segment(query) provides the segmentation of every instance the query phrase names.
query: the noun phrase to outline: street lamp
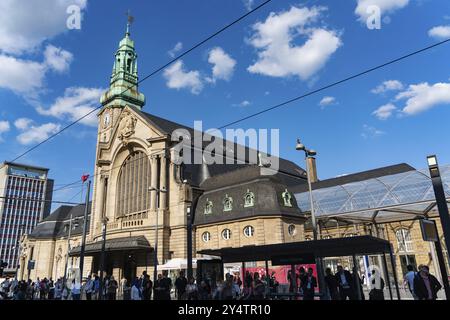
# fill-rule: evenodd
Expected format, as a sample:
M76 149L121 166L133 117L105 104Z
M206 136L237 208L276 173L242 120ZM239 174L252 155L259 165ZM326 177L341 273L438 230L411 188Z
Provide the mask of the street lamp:
M154 283L156 283L157 279L157 273L158 259L157 255L158 243L158 229L159 203L159 199L160 193L167 193L167 190L164 188L161 189L153 187L149 187L149 191L155 191L156 193L156 206L155 204L156 212L155 231L155 235L154 256Z
M99 292L99 300L103 300L103 273L105 261L105 257L106 239L106 234L107 224L109 220L105 215L102 220L102 245L101 249L100 266L100 271Z
M296 150L299 151L303 151L305 154L305 158L307 174L307 178L309 194L310 202L311 210L310 208L311 214L311 222L313 230L313 239L318 240L317 224L315 214L313 198L312 192L311 175L311 171L310 164L308 159L317 155L317 152L311 149L306 148L306 146L302 143L301 143L300 139L297 139ZM322 260L321 258L316 258L317 273L319 282L319 287L321 294L321 299L325 290L325 284L323 275Z
M310 175L311 168L309 168L309 163L308 158L315 156L317 153L316 151L307 149L304 144L301 143L300 139L297 139L297 143L296 148L297 151L304 151L305 155L307 175L307 179L309 192L311 211L311 219L313 230L313 236L314 240L317 240L318 236L317 231L317 226L314 208L313 198L312 193L312 189Z
M18 274L20 265L21 253L22 246L20 242L23 235L23 230L25 226L23 223L19 228L19 235L18 252L18 256L17 260L16 267L15 279L17 280L18 278Z
M65 262L64 275L63 280L64 278L64 285L66 285L67 279L67 275L68 263L70 248L70 242L72 226L73 215L71 212L70 218L68 234L67 243L67 252ZM68 224L64 225L67 226L67 225Z

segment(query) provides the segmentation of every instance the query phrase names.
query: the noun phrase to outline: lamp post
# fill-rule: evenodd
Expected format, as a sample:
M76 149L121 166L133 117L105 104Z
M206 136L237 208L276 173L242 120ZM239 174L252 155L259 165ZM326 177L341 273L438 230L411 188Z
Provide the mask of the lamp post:
M187 276L189 280L193 275L193 226L195 218L195 214L198 202L199 199L203 192L202 190L198 189L198 193L195 197L191 205L187 209Z
M80 284L82 283L83 279L84 260L85 252L86 237L87 231L88 212L89 210L89 200L90 194L91 180L88 180L87 190L86 194L85 209L84 214L83 229L82 240L81 244L80 257Z
M156 283L157 279L158 256L158 229L159 225L158 221L159 211L159 197L160 193L167 193L167 190L164 188L160 189L155 187L151 187L150 186L149 191L155 191L156 193L156 204L155 208L156 212L155 231L154 260L154 273L153 277L154 279L154 283Z
M297 139L296 150L299 151L303 151L305 154L305 158L307 174L307 179L309 194L310 201L311 221L313 232L313 239L318 241L318 234L317 223L315 215L314 204L313 199L311 177L311 169L309 163L308 158L316 156L317 152L311 149L306 148L306 146L302 143L301 143L300 139ZM319 282L319 288L321 295L321 300L325 292L325 284L323 275L322 264L322 258L316 258L317 273Z
M106 238L106 234L107 224L109 219L105 216L102 220L102 243L100 261L100 271L99 292L99 300L103 300L103 273L105 262L105 256Z
M68 263L70 247L70 242L72 226L73 214L71 213L70 217L68 234L67 243L67 252L65 262L64 275L63 279L64 281L64 285L66 285L67 281L67 275Z
M22 246L20 242L23 235L23 230L25 226L23 223L21 226L20 224L19 230L20 234L19 232L18 255L16 266L15 279L16 281L18 278L18 274L20 265L21 253Z

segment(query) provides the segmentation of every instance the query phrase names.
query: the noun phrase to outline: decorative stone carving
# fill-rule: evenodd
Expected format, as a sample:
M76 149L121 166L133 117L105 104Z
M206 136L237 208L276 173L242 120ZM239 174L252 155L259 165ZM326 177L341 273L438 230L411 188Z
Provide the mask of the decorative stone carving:
M137 119L128 111L126 111L122 113L119 128L119 133L118 137L126 147L127 143L128 145L128 139L135 133L135 129L137 121Z
M204 210L204 214L206 215L208 214L212 214L213 202L208 199L207 198Z
M288 207L292 207L292 197L290 193L286 188L285 190L282 194L282 197L284 201L284 206Z
M244 207L253 207L254 205L255 196L253 192L251 192L248 188L247 191L245 195L244 196Z
M223 201L223 211L229 212L227 211L232 211L233 205L233 198L229 196L228 197L228 193L225 197L225 199Z

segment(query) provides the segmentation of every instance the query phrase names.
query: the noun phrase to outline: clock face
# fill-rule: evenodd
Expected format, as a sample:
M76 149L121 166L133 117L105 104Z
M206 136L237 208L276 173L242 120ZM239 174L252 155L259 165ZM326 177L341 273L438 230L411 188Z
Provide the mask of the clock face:
M106 112L104 116L103 123L103 124L105 128L109 126L111 118L110 113L108 112Z

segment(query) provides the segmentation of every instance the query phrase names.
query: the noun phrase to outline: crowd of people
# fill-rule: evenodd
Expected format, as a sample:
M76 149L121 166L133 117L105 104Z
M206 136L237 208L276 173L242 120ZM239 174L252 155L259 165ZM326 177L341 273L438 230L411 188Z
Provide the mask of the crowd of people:
M173 298L180 300L255 300L288 298L293 299L314 300L317 292L318 283L312 268L306 269L302 267L295 271L295 277L292 276L292 271L288 272L287 279L289 283L289 294L280 294L278 287L280 286L273 271L271 275L260 276L259 272L251 273L246 270L243 281L238 273L233 275L227 272L224 280L213 281L210 277L197 281L192 277L187 278L182 270L173 283L166 271L158 275L157 280L153 283L146 271L131 281L124 279L119 282L111 275L106 275L102 280L95 274L82 283L76 280L66 281L62 278L55 281L51 278L23 281L6 278L0 285L0 300L79 300L83 298L87 300L115 300L119 298L125 300L169 300ZM325 275L326 293L329 300L348 300L365 299L362 287L363 279L340 266L337 266L337 273L333 274L330 268L326 268ZM416 300L436 300L438 292L442 287L438 280L430 274L428 266L421 265L417 273L412 266L408 266L408 272L404 278L405 285ZM385 283L381 275L377 274L376 270L372 270L368 282L370 300L384 300L384 291Z

